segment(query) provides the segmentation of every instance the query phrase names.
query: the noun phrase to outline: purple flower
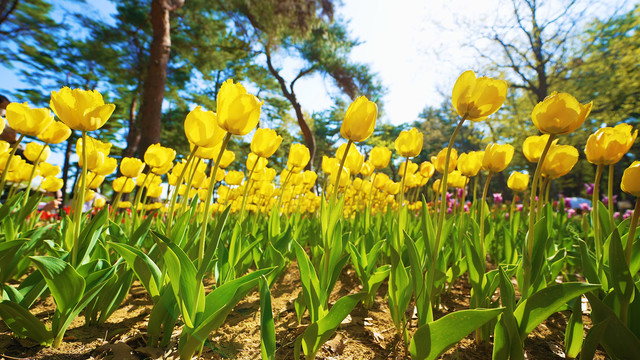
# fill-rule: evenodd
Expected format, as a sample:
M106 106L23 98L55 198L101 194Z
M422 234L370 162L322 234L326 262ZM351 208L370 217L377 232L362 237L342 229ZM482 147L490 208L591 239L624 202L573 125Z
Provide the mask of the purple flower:
M446 200L448 201L452 199L453 195L452 193L448 192L446 194Z
M493 199L494 203L499 204L503 202L503 198L501 193L493 193Z
M504 215L506 220L510 219L509 218L509 213L507 212L506 211Z
M564 198L564 204L565 208L571 208L571 200L568 198Z
M594 183L585 183L584 185L586 189L586 194L589 195L593 195L593 193L595 185Z
M571 208L569 210L568 208L567 214L568 218L571 218L577 214L576 210Z
M614 218L617 219L620 217L620 212L614 212Z
M607 196L603 194L602 199L602 201L605 206L609 206L609 200L608 196ZM616 204L618 195L614 195L613 194L612 199L614 205Z
M469 211L469 203L465 203L464 206L464 211L467 212Z
M582 203L581 202L580 207L583 212L587 211L591 211L591 207L586 203Z
M464 189L460 188L461 189L458 189L457 193L457 197L459 198L463 198L462 197L464 193Z
M523 209L523 204L517 204L516 206L516 210L521 212Z
M623 215L623 220L625 220L629 218L633 215L633 210L630 210L630 209L626 211Z

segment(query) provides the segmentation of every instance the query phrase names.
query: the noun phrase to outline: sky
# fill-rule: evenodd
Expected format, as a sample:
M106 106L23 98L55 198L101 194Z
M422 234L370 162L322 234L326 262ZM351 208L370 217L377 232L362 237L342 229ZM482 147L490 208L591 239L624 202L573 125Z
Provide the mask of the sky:
M343 0L342 6L338 8L337 15L349 20L348 27L353 37L360 40L360 45L354 48L351 57L353 61L368 64L373 72L377 73L388 93L382 98L384 109L381 121L399 124L415 121L425 106L438 106L445 98L442 94L449 94L458 75L467 69L478 70L479 62L475 52L464 45L469 43L470 30L464 23L490 24L513 10L511 0L452 0L448 1L402 0ZM329 80L317 75L302 78L296 85L296 92L303 108L310 112L325 110L331 106L329 93L335 91ZM115 4L106 0L87 0L88 6L81 11L91 11L108 22L113 20L109 18L115 11ZM0 93L6 91L10 92L20 88L21 83L12 71L0 65ZM612 4L633 4L624 0L589 0L589 4L600 1L600 6L589 7L591 14L611 12ZM296 61L283 61L280 65L285 76L291 79L297 71ZM555 0L551 4L562 3Z

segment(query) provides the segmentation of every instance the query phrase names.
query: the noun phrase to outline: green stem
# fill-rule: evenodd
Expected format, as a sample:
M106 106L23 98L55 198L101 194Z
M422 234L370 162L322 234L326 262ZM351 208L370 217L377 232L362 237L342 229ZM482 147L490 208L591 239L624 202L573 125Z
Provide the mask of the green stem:
M610 164L609 166L608 181L608 202L609 218L611 226L611 231L616 228L615 227L614 215L613 192L614 169L614 164Z
M635 209L632 216L629 230L627 240L625 251L625 258L628 266L630 266L631 257L634 238L636 229L638 225L638 221L640 217L640 197L636 199ZM632 276L636 276L633 273Z
M198 145L195 145L190 154L177 180L175 188L170 201L169 211L167 217L166 233L169 238L172 225L174 214L174 210L179 190L181 184L187 169L191 162L195 154L198 149Z
M594 183L594 187L592 197L592 208L591 212L594 232L594 241L597 263L600 264L601 254L602 249L600 220L598 208L599 198L599 191L603 170L603 165L598 165L596 171L596 175Z
M522 297L526 299L528 296L529 285L530 285L531 270L530 266L533 253L534 241L535 238L534 233L534 221L536 216L535 211L535 200L538 180L541 174L542 166L553 141L556 135L555 134L551 134L538 161L532 183L530 200L529 205L530 209L529 216L529 223L528 232L526 237L527 251L526 255L529 265L524 267Z
M373 180L371 184L371 188L369 196L369 200L368 202L370 211L372 209L374 193L375 189L376 190L374 185L376 177L377 177L378 173L376 172L374 172L373 176Z
M189 177L185 186L185 190L181 198L180 202L180 206L178 211L181 217L189 207L190 203L189 204L190 195L192 187L193 180L198 167L202 160L201 158L198 158L196 162L191 164L191 169L187 169L188 172L190 172ZM179 192L179 188L177 191Z
M198 267L203 266L204 251L206 236L206 232L209 221L211 200L212 198L213 190L216 180L217 171L223 154L226 149L231 137L232 133L227 133L223 141L218 155L215 163L211 170L210 177L210 181L209 186L207 190L207 195L205 199L203 199L205 202L204 219L203 217L202 229L200 235L199 243L198 260Z
M31 188L31 181L32 183L34 176L35 178L35 173L41 157L45 149L48 145L49 144L44 144L44 145L38 155L38 156L33 165L25 191L25 195L23 199L23 207L26 206L30 192Z
M252 183L252 177L259 161L261 157L258 156L249 174L249 176L245 184L245 188L243 193L243 197L241 205L240 215L239 217L239 221L240 223L243 219L246 203L247 194L251 183Z
M19 145L24 138L25 134L21 134L16 143L14 144L5 164L5 166L0 177L0 197L4 194L4 190L6 182L6 178L12 159L16 152Z
M482 256L481 261L484 265L485 258L486 256L485 252L484 237L484 227L485 223L484 219L485 203L490 181L493 174L494 173L490 171L488 174L483 191L480 206L480 241L481 249L480 253Z
M115 197L112 203L111 208L112 206L111 211L109 215L109 218L113 220L113 216L117 213L117 207L119 204L122 194L122 192L117 192ZM126 181L130 180L128 179L130 178L126 178L125 183L126 186Z
M330 204L334 204L333 203L337 198L337 194L339 187L342 170L344 166L344 164L348 155L348 152L353 142L352 140L349 140L346 147L342 158L339 167L336 178L336 182L333 189L333 193L331 195L331 199Z
M404 187L406 177L407 169L409 166L409 157L407 157L406 160L404 169L401 182L400 197L399 195L400 200L399 205L399 212L402 207L403 207L404 199L404 194L405 190Z
M84 203L86 183L87 165L87 140L86 131L82 131L82 154L81 154L83 162L81 173L80 187L76 188L76 192L73 197L77 199L76 206L74 210L74 222L73 237L72 260L72 266L78 266L77 259L79 243L78 245L82 217L82 212Z
M148 173L147 173L143 182L140 186L136 194L136 196L133 204L132 205L132 213L133 217L132 220L131 235L134 232L137 226L136 226L138 214L138 206L142 198L142 194L144 190L144 188L147 184L149 180L154 174L150 172Z

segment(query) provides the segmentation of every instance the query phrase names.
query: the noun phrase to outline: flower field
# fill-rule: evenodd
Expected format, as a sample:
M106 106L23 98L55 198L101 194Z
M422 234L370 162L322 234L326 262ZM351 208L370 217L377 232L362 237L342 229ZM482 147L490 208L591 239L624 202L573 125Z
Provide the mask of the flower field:
M6 108L6 123L20 134L16 144L0 143L0 191L4 195L0 213L0 319L0 345L6 358L178 358L299 359L332 358L357 359L457 359L592 358L635 359L640 353L640 242L636 233L640 210L640 161L634 161L614 184L614 167L632 147L639 132L626 123L598 129L583 146L587 160L597 166L592 204L576 211L568 201L554 201L550 195L551 183L572 171L580 152L562 141L586 121L594 103L581 104L571 94L554 92L534 107L530 119L542 135L532 134L521 144L489 143L485 149L461 154L452 146L465 122L481 123L501 108L507 96L507 82L465 71L452 88L452 103L460 119L447 148L420 164L411 161L423 151L423 134L415 128L400 132L395 145L400 181L396 182L381 171L389 166L392 151L376 146L365 157L358 147L376 129L377 104L361 96L348 107L339 131L345 142L332 157L323 157L321 173L305 169L311 154L303 144L292 144L285 169L278 174L268 163L284 139L273 130L258 126L263 102L231 79L224 82L218 92L216 113L197 106L184 119L185 140L190 143L191 154L180 158L174 150L157 143L148 147L142 159L110 156L112 144L91 136L108 122L116 106L105 103L100 92L66 88L51 93L50 110L13 102ZM65 141L74 131L80 136L75 148L82 171L74 187L71 210L51 213L41 209L64 184L57 176L59 168L47 163L51 145ZM507 171L516 150L536 165L534 174L510 172L507 183L514 200L506 203L500 195L487 193L493 177ZM614 215L613 187L636 198L635 209L622 216ZM250 155L242 160L227 148L231 139L253 133ZM98 194L97 189L116 172L111 199ZM233 161L244 163L243 171L227 169ZM605 202L600 201L606 179Z

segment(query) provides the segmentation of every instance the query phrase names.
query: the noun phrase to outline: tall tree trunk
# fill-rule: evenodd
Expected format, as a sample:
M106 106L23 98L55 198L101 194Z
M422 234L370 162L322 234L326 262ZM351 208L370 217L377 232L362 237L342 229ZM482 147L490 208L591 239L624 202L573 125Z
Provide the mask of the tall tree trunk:
M75 142L75 137L73 131L71 135L67 140L63 167L62 174L63 185L62 189L62 198L66 203L67 197L67 185L69 177L70 163L70 158L72 154L72 148ZM64 207L64 201L63 204Z
M179 8L184 4L184 0L152 0L151 7L151 21L153 32L153 39L150 46L150 53L148 69L143 88L142 103L140 117L140 128L145 130L141 132L140 140L138 146L138 153L141 158L149 145L160 142L161 127L162 105L164 97L167 74L167 66L170 54L171 45L170 26L170 14Z
M129 113L129 117L128 121L129 129L126 140L127 140L127 145L122 154L123 157L131 157L135 155L141 136L141 132L136 121L136 114L138 102L138 96L136 95L133 99L130 106Z

